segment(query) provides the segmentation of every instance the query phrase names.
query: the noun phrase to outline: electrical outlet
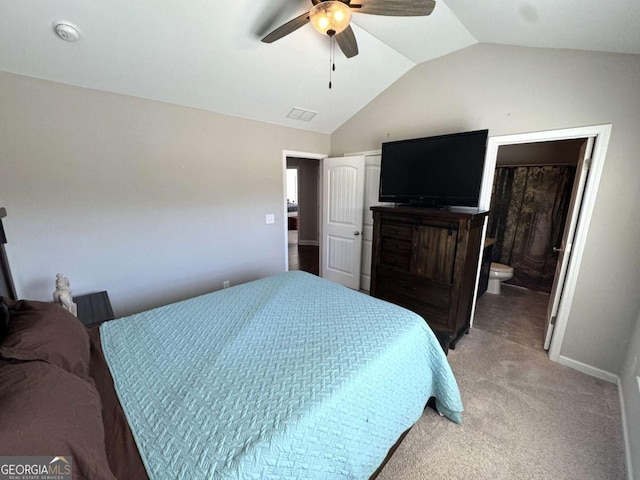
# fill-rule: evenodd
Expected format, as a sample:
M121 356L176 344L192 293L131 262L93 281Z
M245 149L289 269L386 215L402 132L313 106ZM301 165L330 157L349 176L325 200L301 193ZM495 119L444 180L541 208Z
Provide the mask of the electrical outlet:
M223 288L229 288L230 286L230 281L228 280L224 281L223 282Z
M271 224L275 223L275 214L271 213L272 214L266 214L265 217L265 223L267 224Z

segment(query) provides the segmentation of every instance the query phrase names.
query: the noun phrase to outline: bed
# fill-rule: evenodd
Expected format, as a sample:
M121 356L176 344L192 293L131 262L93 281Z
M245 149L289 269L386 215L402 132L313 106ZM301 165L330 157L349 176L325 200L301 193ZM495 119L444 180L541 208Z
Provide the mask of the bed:
M105 323L87 330L77 319L56 304L3 298L0 313L3 333L0 348L0 451L4 455L68 455L73 457L74 478L109 479L191 479L202 478L267 479L366 479L374 475L398 439L417 421L430 397L440 414L461 423L462 406L457 386L440 345L422 318L401 308L303 272L287 272Z

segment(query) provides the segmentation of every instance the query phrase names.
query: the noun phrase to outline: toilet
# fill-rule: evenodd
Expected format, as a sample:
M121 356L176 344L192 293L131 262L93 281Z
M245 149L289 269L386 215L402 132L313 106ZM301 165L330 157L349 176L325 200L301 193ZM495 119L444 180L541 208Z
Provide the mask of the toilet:
M513 276L513 268L507 265L501 264L502 263L491 262L488 285L487 290L488 293L497 294L501 294L501 283L512 278Z

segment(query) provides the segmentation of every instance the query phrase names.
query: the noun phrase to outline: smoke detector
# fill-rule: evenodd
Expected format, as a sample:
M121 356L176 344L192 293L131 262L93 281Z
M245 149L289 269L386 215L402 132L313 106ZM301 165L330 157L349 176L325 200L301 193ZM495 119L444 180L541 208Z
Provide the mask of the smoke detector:
M77 41L80 37L79 31L77 27L71 23L67 21L53 21L53 28L56 34L63 40L69 42L73 42Z

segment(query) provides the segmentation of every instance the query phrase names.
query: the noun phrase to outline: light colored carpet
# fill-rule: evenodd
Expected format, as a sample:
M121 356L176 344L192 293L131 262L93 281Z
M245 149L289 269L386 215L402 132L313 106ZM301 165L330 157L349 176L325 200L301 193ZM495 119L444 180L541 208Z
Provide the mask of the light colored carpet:
M379 480L402 479L436 479L493 480L506 479L600 480L625 478L625 460L619 399L616 385L592 377L550 361L544 352L474 327L470 334L462 338L454 351L450 351L448 358L458 382L465 408L463 425L457 425L428 409L411 431L379 476Z

